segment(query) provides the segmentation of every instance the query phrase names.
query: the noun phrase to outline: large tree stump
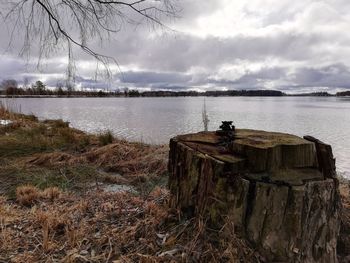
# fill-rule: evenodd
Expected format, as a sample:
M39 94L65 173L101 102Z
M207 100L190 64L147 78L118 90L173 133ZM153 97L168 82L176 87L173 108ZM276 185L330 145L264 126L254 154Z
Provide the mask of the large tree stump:
M223 143L222 137L214 132L204 132L174 137L170 142L169 169L170 173L169 184L171 195L170 206L181 211L183 216L202 216L213 227L219 227L229 220L234 222L236 233L245 238L271 262L336 262L336 245L339 228L339 217L340 203L337 180L335 178L335 167L331 148L311 137L307 137L310 141L288 134L249 130L237 130L233 141Z

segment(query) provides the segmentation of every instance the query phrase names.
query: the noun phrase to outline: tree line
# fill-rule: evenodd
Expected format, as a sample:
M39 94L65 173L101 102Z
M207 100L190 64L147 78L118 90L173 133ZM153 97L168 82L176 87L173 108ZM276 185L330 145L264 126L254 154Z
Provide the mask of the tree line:
M19 86L16 80L3 80L0 85L0 94L7 96L58 96L67 97L74 96L97 97L118 96L122 96L125 94L118 91L114 92L110 92L101 90L92 90L94 89L86 90L88 89L82 90L77 90L72 86L65 87L60 83L57 84L56 88L48 88L43 82L39 80L32 84L28 86L22 87Z
M87 89L78 90L74 88L74 86L69 85L65 87L60 83L57 84L55 88L48 88L43 82L39 80L30 85L19 86L16 80L8 79L2 81L0 85L0 94L6 96L39 96L76 97L181 97L188 96L188 97L203 96L265 96L271 97L286 96L334 96L326 92L317 92L288 95L278 90L237 90L215 91L211 91L199 92L190 90L188 91L171 91L167 90L147 91L141 92L135 89L127 89L129 88L118 89L111 91L107 90ZM336 93L336 96L350 96L350 91L345 91Z
M350 96L350 91L345 91L341 92L337 92L336 95L337 96Z
M147 91L141 92L137 90L125 88L122 91L118 89L114 91L88 89L77 90L72 87L65 87L59 84L55 89L48 88L40 79L28 87L19 87L16 80L5 80L0 84L1 91L1 95L10 96L58 96L67 97L71 96L94 97L169 97L192 96L284 96L284 92L273 90L239 90L217 91L209 91L203 92L191 91L164 91L160 90L156 91Z

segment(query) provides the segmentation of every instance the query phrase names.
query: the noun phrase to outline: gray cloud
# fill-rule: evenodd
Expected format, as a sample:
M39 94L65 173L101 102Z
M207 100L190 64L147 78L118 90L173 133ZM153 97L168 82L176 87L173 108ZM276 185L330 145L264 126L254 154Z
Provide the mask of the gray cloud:
M334 87L350 89L350 69L343 64L335 64L324 67L318 68L306 68L298 69L292 77L291 81L297 86L302 87L326 87L330 88Z
M167 84L168 83L187 83L191 80L191 76L186 75L177 73L167 73L145 72L136 72L130 71L128 72L124 72L122 75L121 82L126 83L128 83L146 85L149 83Z
M222 88L227 89L248 89L261 88L278 89L294 92L324 88L330 91L341 89L350 89L350 47L348 47L350 36L347 32L350 18L344 7L350 7L349 2L344 0L303 1L271 0L266 2L261 0L217 1L184 0L180 2L183 10L180 19L170 23L178 32L155 32L146 26L139 27L127 26L113 38L105 40L102 47L98 41L91 40L90 44L93 49L116 58L123 72L123 77L118 73L111 85L115 88L126 86L138 88L150 88L185 89L186 87L204 89ZM39 78L53 86L64 77L67 65L64 50L45 62L39 70L36 67L36 51L29 63L17 57L21 44L21 37L17 37L11 51L7 49L9 30L0 26L0 48L3 54L0 61L1 79L14 78L21 80L26 77L32 80ZM90 57L75 48L75 56L77 60L77 85L98 88L108 86L102 79L97 83L94 79L96 67Z

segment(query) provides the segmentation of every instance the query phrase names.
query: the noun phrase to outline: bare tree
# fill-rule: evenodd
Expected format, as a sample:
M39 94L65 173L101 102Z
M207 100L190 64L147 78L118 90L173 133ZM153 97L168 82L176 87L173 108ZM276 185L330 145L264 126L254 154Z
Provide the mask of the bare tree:
M109 56L104 55L91 48L89 44L93 40L98 39L101 43L112 35L120 31L123 25L131 23L137 25L144 23L148 23L153 27L167 28L164 22L166 18L175 18L179 10L176 5L176 0L123 0L119 1L107 0L5 0L0 3L1 11L4 18L5 24L11 25L11 37L10 44L14 40L14 36L19 33L24 36L24 43L20 53L29 56L35 42L38 46L40 55L39 64L43 57L48 57L54 52L61 50L65 46L68 51L68 70L67 75L70 79L74 74L74 61L73 46L81 48L87 54L95 58L99 64L103 65L108 75L110 74L110 63L116 63L115 59Z
M9 95L17 95L18 91L18 84L16 80L12 79L6 79L2 81L0 85L0 91L3 90L4 94Z
M16 80L12 79L6 79L2 81L0 85L1 89L5 90L9 88L18 88L18 84Z

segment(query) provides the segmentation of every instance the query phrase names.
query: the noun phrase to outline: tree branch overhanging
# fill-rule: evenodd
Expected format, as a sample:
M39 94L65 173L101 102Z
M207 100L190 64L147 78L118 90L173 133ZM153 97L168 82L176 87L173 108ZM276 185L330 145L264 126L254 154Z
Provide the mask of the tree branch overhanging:
M12 26L11 35L15 34L14 32L22 33L24 37L24 41L22 49L20 53L29 55L32 50L38 45L39 49L39 59L44 56L49 57L52 53L61 50L64 45L68 51L68 56L69 60L74 60L73 51L73 46L80 48L83 52L96 59L97 63L103 65L108 76L111 76L110 63L118 64L115 58L103 54L95 50L89 46L89 40L98 39L101 44L113 34L119 32L124 25L129 23L137 25L145 22L154 27L171 30L164 22L168 19L172 19L177 18L179 11L176 4L176 0L139 0L127 1L81 0L9 0L0 4L2 7L2 13L5 23ZM11 37L10 44L15 40ZM72 65L72 61L69 61L68 65Z

